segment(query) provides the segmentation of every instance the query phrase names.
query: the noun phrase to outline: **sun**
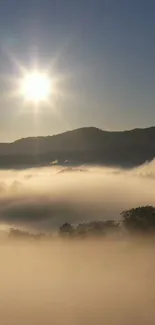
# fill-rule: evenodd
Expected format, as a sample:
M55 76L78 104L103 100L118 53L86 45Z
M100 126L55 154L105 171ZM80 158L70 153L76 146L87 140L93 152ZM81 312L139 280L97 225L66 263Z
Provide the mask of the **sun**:
M51 80L47 75L37 71L36 71L25 74L25 75L21 81L21 93L25 100L30 101L34 101L32 102L38 103L42 101L46 101L50 95L50 94L52 90L52 84Z

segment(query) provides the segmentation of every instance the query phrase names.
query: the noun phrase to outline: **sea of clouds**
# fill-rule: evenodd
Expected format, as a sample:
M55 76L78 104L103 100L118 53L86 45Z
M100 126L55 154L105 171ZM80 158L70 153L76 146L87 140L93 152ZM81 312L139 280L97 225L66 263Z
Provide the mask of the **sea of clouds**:
M99 325L103 324L114 325L155 325L155 278L154 274L155 266L155 240L148 241L143 239L116 239L105 238L98 240L87 240L69 241L58 238L48 241L19 241L10 240L0 242L0 323L4 325L52 325ZM55 167L0 171L0 214L1 230L11 226L26 229L48 231L67 221L75 223L97 219L106 220L110 218L118 219L122 210L139 205L155 204L155 161L132 170L113 169L102 167L91 167L69 168Z
M73 224L93 220L105 220L112 219L116 220L120 219L120 214L123 210L142 205L155 205L155 160L133 169L127 170L117 168L82 166L80 168L62 167L57 166L33 168L22 170L0 170L0 228L14 227L18 227L35 231L51 231L58 228L63 222L69 222Z

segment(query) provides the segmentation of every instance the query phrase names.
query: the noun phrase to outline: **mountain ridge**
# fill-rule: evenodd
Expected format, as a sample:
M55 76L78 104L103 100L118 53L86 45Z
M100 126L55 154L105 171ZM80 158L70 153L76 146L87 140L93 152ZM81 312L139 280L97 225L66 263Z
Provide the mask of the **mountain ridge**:
M63 132L49 135L45 135L31 136L19 138L13 141L6 141L0 142L0 145L6 144L12 144L23 140L30 139L43 138L47 138L56 136L63 135L67 133L73 132L75 131L87 129L94 130L94 129L107 133L125 133L137 131L151 130L155 130L155 126L146 127L140 128L136 128L124 130L116 130L110 131L112 130L107 130L96 127L90 126L86 126L88 127L81 127L74 129L70 129Z
M150 161L155 157L155 126L146 128L136 128L131 130L117 131L107 131L94 127L84 127L49 136L43 136L22 138L10 143L0 143L0 167L10 167L28 165L40 165L44 164L47 165L56 160L61 164L68 160L72 164L79 164L84 163L112 165L117 166L130 167L142 164L147 160Z

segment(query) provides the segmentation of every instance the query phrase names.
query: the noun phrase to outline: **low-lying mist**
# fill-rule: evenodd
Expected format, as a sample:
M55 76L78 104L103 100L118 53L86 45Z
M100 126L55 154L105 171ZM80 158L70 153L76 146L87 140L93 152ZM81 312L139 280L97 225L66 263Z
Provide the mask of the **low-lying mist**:
M42 241L6 240L0 242L0 320L3 325L49 325L53 324L62 325L98 325L102 324L115 325L151 325L155 324L155 311L154 307L155 295L155 279L154 275L155 263L154 257L155 251L155 241L152 237L149 241L139 237L134 238L124 237L120 238L108 237L84 240L80 239L69 240L58 237L49 241L47 236ZM58 167L38 168L20 171L0 171L0 212L1 230L14 227L36 231L50 232L65 222L75 224L86 221L97 220L120 219L120 211L139 205L155 205L155 162L130 170L114 169L99 167L62 168Z
M69 325L98 325L102 324L115 325L147 325L145 324L153 325L155 322L155 311L154 307L155 291L155 282L154 271L155 263L154 259L155 249L154 245L133 243L103 241L102 241L69 242L53 241L52 243L24 244L19 242L9 243L0 246L1 269L0 274L0 316L1 324L6 325L43 325L60 324Z
M155 205L155 161L131 170L126 170L115 168L97 167L90 167L86 166L78 168L60 167L56 166L37 168L22 170L0 170L0 214L1 230L5 227L19 227L39 231L50 231L59 227L62 223L67 222L74 224L95 220L119 219L122 210L141 205Z

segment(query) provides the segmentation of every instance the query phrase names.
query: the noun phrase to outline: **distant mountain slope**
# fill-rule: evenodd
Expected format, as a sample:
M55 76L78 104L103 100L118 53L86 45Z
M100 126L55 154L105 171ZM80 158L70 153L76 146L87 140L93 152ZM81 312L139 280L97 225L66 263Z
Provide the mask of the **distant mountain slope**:
M0 167L13 167L46 164L56 161L61 164L67 161L71 164L77 164L90 163L121 166L126 167L130 167L141 164L148 160L149 161L155 157L155 127L143 129L136 129L129 131L111 132L105 131L92 127L82 128L56 135L44 137L24 138L11 143L0 143Z

